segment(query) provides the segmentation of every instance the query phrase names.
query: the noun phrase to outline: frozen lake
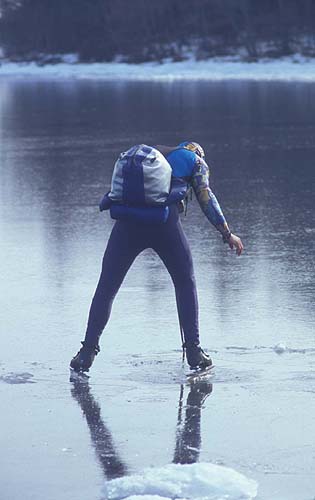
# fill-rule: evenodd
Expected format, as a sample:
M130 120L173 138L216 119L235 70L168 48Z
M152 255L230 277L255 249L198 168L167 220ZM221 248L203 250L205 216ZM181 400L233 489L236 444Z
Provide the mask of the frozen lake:
M159 82L37 81L29 76L29 80L0 79L0 191L1 347L0 366L1 422L1 500L100 500L106 498L124 498L132 492L118 484L115 497L107 481L141 473L151 466L163 477L170 464L198 462L228 467L258 483L258 500L313 500L315 496L315 278L315 217L314 204L315 164L315 83L213 82ZM97 282L103 252L113 223L107 214L98 213L98 201L109 185L113 163L119 152L136 143L174 144L190 138L203 144L212 173L212 185L232 230L241 236L246 247L242 258L229 251L193 201L183 222L192 249L199 296L202 345L210 351L216 366L212 380L192 387L185 385L174 293L170 278L155 254L147 250L136 260L114 304L111 320L101 340L101 351L91 371L89 383L69 382L68 364L83 339L89 306ZM231 500L239 498L234 487L229 492ZM174 468L174 478L180 482L180 473ZM153 494L154 487L146 486L146 492ZM163 498L176 498L170 493L166 491Z

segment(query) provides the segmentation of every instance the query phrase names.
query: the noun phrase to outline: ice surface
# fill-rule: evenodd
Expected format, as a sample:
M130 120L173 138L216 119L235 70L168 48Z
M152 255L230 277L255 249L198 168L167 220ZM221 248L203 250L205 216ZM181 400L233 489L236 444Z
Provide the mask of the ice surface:
M315 228L313 205L315 85L273 84L184 85L99 84L68 79L51 84L46 79L1 79L1 207L0 212L2 269L1 350L0 382L1 400L1 500L100 500L100 490L115 475L141 473L147 466L158 467L176 460L196 459L227 465L257 481L259 500L310 500L314 497L315 367L314 323L315 263L312 234L303 233L303 227ZM112 223L96 213L99 190L110 176L112 160L117 150L143 139L169 142L188 133L205 141L205 147L218 163L215 179L235 226L244 232L249 248L240 261L222 245L220 238L211 231L195 202L183 223L192 246L199 293L203 347L210 349L216 366L212 392L182 385L183 373L173 285L158 257L148 250L135 262L117 299L108 329L102 340L102 350L90 372L90 382L77 390L69 382L69 361L77 351L86 322L89 304L95 289L105 243ZM287 349L280 357L273 349L279 343L286 343ZM310 65L296 64L296 69L304 73ZM126 488L126 497L142 497ZM198 453L188 449L189 445L202 447ZM154 499L152 488L142 498ZM122 109L136 119L127 121ZM159 498L172 498L167 490ZM287 228L279 235L279 223ZM11 384L20 380L34 383Z
M146 469L141 473L112 480L107 483L105 492L109 500L118 500L122 499L135 500L179 499L220 500L249 500L255 498L257 494L257 483L234 470L226 467L209 463L181 464L170 464L160 468L150 468Z
M41 66L34 63L14 63L3 61L0 66L0 76L32 76L62 78L83 78L109 80L138 80L142 81L159 80L166 81L191 79L196 80L252 80L315 81L315 59L302 57L298 55L274 60L265 60L250 63L230 60L232 58L216 58L204 61L187 60L180 62L166 62L162 64L154 63L130 64L117 62L107 63L73 64L74 60L70 57L63 63Z
M134 495L130 496L123 500L170 500L170 498L168 497L162 497L158 495Z

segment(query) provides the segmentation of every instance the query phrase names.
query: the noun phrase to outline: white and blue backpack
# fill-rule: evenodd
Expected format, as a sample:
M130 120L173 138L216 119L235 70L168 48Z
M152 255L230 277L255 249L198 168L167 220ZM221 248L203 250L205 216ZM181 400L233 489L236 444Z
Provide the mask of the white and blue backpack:
M166 222L169 212L169 206L179 202L185 198L188 187L186 182L179 178L172 177L172 169L166 158L155 148L141 143L120 154L115 164L112 176L111 189L103 198L100 204L100 211L110 209L111 218L151 223L161 223Z

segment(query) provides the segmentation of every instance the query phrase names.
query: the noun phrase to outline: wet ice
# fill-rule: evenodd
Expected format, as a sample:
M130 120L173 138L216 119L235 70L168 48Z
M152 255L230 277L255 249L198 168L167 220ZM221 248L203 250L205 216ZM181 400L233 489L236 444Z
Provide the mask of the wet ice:
M162 477L171 461L176 467L172 485L184 494L180 463L222 464L258 482L260 500L308 500L314 496L314 362L314 188L315 86L311 83L219 82L162 82L166 74L156 83L118 82L84 80L81 73L77 79L55 78L0 79L0 117L1 137L0 160L1 372L1 498L13 500L99 499L104 483L111 484L111 479L126 476L126 495L132 496L128 479L140 476L140 488L154 485L157 478L143 484L142 471L151 466ZM146 251L135 261L114 304L112 318L101 340L101 350L90 373L89 384L84 390L68 383L68 364L83 339L89 305L98 277L103 251L113 222L98 212L98 200L110 182L112 165L119 151L140 141L172 144L188 137L203 143L211 166L211 181L233 230L243 237L246 251L240 260L230 253L193 200L183 221L192 249L200 306L200 330L203 347L210 351L216 366L211 388L189 387L184 382L175 297L171 281L156 255ZM277 344L282 344L283 356L275 353ZM293 69L302 78L302 64Z
M0 382L4 382L5 383L14 385L15 384L22 384L35 383L34 376L33 374L26 372L21 372L13 373L15 372L10 372L10 373L3 375L0 376Z

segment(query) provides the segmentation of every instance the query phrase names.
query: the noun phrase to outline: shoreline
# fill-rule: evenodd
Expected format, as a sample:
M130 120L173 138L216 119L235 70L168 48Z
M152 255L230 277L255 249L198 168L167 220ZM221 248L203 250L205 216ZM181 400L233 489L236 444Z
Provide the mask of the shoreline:
M114 62L110 63L79 63L71 64L63 62L51 65L39 65L34 62L18 63L5 61L0 64L0 77L32 77L66 79L82 79L136 81L165 81L188 80L220 81L229 80L278 81L315 82L315 59L295 58L290 57L274 60L262 60L258 62L246 62L233 60L225 58L202 61L189 60L181 62L146 63L134 64Z

